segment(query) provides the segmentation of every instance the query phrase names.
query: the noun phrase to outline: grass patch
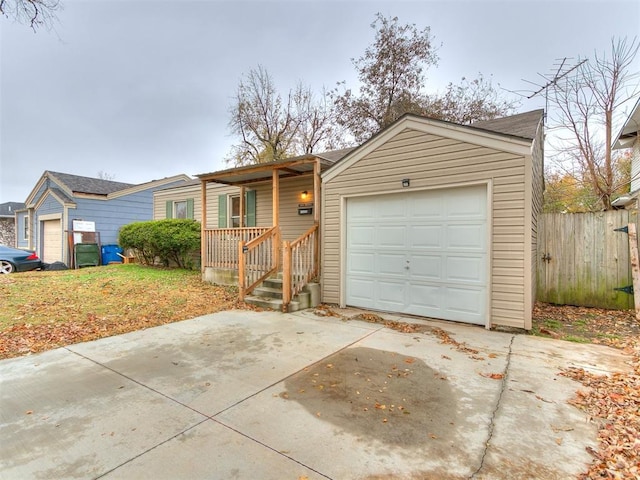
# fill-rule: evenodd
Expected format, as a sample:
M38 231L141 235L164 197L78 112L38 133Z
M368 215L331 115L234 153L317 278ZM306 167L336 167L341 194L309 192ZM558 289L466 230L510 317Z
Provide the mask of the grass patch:
M200 271L155 268L132 264L59 271L29 272L0 276L0 296L3 300L0 312L0 359L94 339L186 319L226 309L246 307L237 301L237 289L212 285L201 281Z
M563 323L557 320L553 319L545 319L543 323L544 327L548 328L549 329L558 330L562 328L563 327Z
M576 343L591 343L591 340L587 338L579 336L571 335L567 335L561 338L564 340Z

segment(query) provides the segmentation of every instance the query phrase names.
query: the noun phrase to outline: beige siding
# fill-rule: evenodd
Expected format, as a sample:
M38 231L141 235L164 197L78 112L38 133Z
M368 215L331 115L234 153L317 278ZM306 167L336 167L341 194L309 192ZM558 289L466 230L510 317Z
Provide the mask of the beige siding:
M532 328L532 310L536 297L537 278L538 232L538 219L542 212L543 204L544 182L544 129L541 123L538 128L538 132L532 148L531 165L531 225L530 229L531 233L531 255L530 266L531 270L530 274L531 280L531 308L527 309L525 320L525 328L529 329Z
M525 232L530 224L525 218L525 204L527 196L525 190L526 164L524 156L433 135L409 129L405 129L324 183L322 219L322 301L330 303L340 303L341 282L340 267L345 264L341 256L341 198L359 194L402 191L401 180L408 177L411 182L410 190L468 184L488 181L490 185L491 229L493 236L491 243L490 323L525 328L525 291L530 288L530 279L525 279L525 263L524 246L531 240Z
M311 174L297 177L281 179L279 187L280 210L279 210L282 239L291 241L296 239L314 224L313 215L298 215L298 205L302 203L314 203L313 196L313 178ZM249 188L256 190L257 207L256 214L257 226L273 226L272 217L273 213L272 208L273 202L272 181L252 184ZM303 201L300 194L304 191L308 192L309 198Z
M201 183L173 188L154 192L154 201L153 220L166 219L166 202L170 201L174 202L179 201L185 201L192 198L194 202L194 220L201 221L202 215L202 206ZM208 225L211 229L217 227L217 196L222 193L226 194L240 191L237 187L231 187L219 184L210 183L207 185L208 221ZM210 226L215 225L215 227Z

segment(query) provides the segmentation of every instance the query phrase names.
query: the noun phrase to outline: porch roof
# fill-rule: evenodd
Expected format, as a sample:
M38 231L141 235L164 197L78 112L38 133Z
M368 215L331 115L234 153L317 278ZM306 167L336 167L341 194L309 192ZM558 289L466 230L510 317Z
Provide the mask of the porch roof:
M318 162L321 171L326 170L352 150L351 148L316 154L309 154L280 160L262 164L257 164L231 168L214 172L195 175L202 181L233 185L240 185L271 180L273 177L273 172L277 171L279 178L284 178L297 176L313 172L315 163Z

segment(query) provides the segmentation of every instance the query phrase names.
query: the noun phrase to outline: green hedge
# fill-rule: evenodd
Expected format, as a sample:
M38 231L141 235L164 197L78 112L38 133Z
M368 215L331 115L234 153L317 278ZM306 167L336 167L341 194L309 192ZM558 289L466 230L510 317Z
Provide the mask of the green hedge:
M164 220L138 222L126 225L121 228L119 234L119 245L124 249L133 249L140 262L151 265L155 263L157 258L166 267L172 262L181 268L193 268L193 255L200 251L201 235L200 223L190 219L168 219Z

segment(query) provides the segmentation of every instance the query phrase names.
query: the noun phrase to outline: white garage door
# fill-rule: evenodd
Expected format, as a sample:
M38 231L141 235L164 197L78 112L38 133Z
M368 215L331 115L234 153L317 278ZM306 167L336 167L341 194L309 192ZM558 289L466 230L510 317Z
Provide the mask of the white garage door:
M58 261L62 261L62 240L61 221L57 219L55 220L42 221L43 246L42 261L46 263L52 263Z
M487 199L486 186L477 186L351 198L347 199L347 247L346 304L354 306L480 324L486 324L488 263L487 234Z

